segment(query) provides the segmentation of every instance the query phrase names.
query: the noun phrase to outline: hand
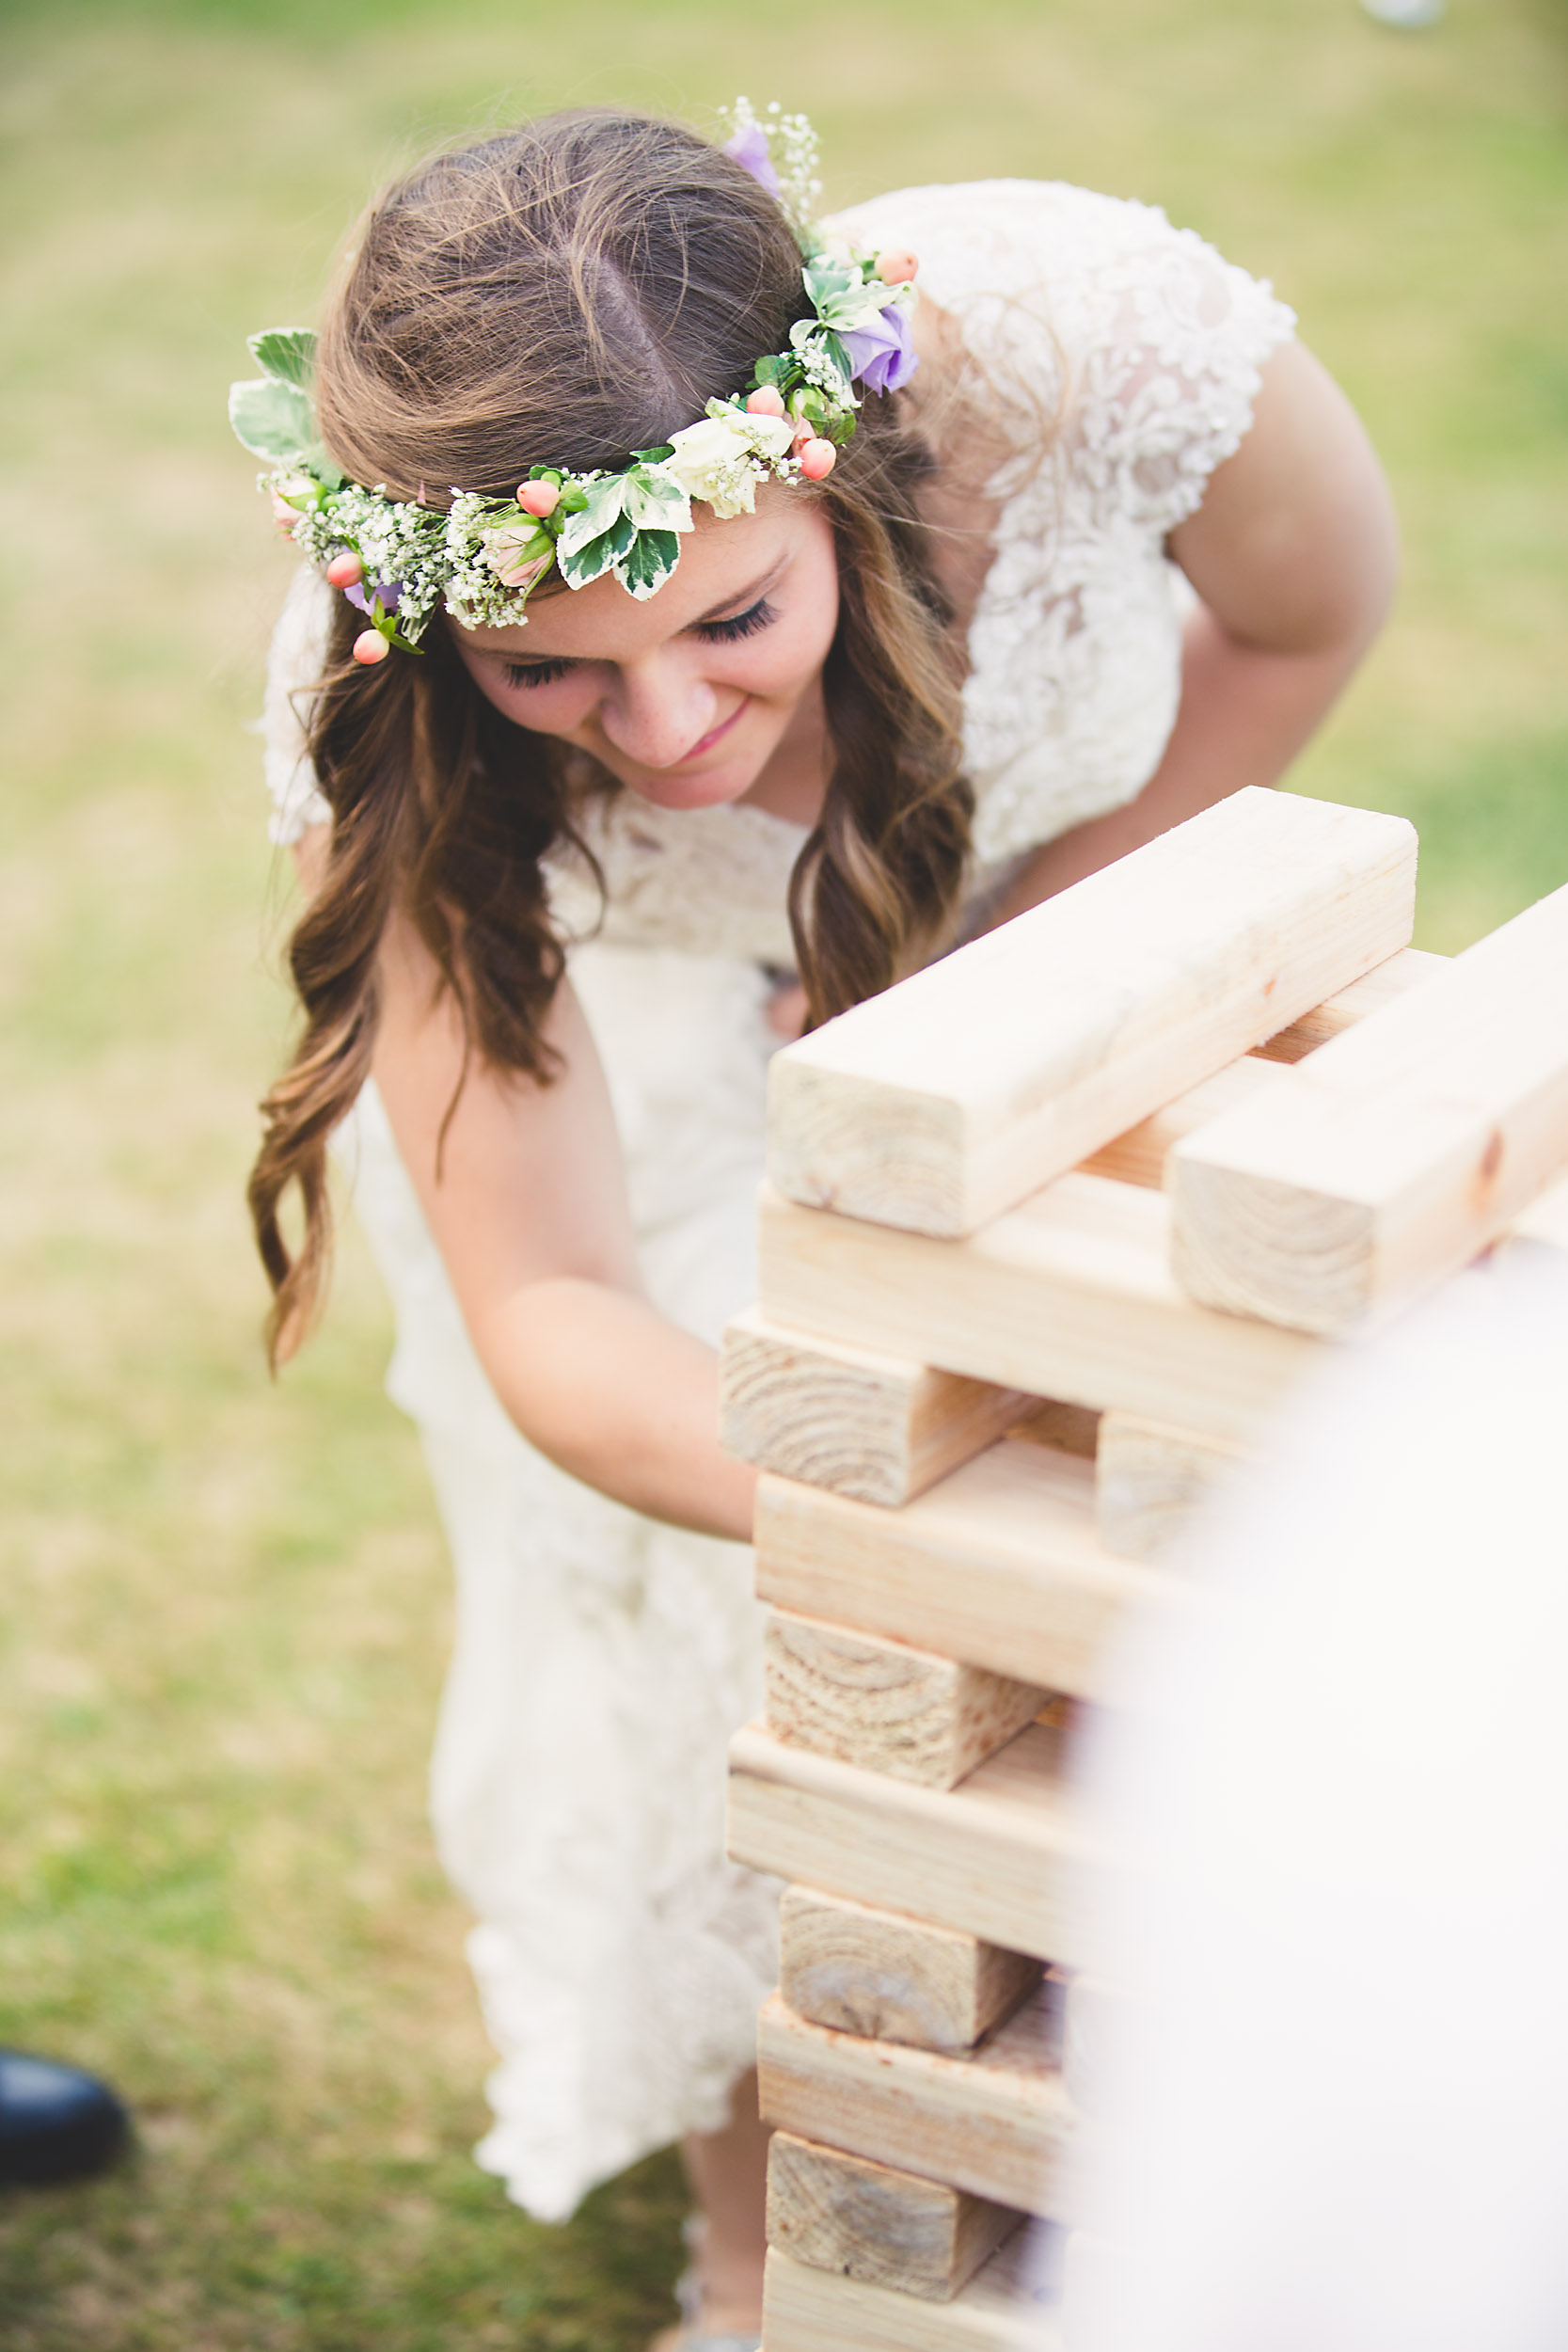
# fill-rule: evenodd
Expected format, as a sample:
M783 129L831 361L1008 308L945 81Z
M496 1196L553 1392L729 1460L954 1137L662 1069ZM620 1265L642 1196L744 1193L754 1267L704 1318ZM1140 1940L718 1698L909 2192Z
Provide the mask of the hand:
M765 1014L768 1027L784 1042L796 1041L803 1034L809 1008L805 989L793 977L780 980L774 987L766 1004Z

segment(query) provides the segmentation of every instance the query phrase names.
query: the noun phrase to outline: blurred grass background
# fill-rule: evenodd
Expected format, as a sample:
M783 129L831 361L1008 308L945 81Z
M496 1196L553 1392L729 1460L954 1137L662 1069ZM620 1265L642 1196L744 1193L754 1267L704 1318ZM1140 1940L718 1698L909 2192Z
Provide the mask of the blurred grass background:
M252 716L268 626L288 570L223 415L247 328L312 316L328 259L371 184L431 139L567 100L614 99L709 117L736 89L809 108L823 135L830 200L911 182L1010 173L1066 178L1157 201L1278 286L1364 411L1393 476L1407 535L1407 578L1394 628L1294 781L1306 791L1409 813L1423 830L1422 943L1451 950L1568 877L1568 522L1564 14L1559 0L1456 0L1437 29L1400 36L1339 0L883 0L780 9L485 0L193 0L0 7L5 335L0 653L7 756L0 807L0 1406L5 1601L0 1632L0 2039L102 2066L138 2107L141 2156L101 2185L0 2200L0 2341L8 2352L632 2351L665 2315L682 2201L672 2159L643 2165L562 2232L531 2226L469 2163L486 2054L460 1953L464 1921L433 1863L421 1780L447 1632L446 1574L412 1435L379 1397L387 1317L352 1234L325 1333L275 1390L254 1339L262 1299L239 1207L257 1098L277 1057L285 1012L273 970L289 893L264 842Z

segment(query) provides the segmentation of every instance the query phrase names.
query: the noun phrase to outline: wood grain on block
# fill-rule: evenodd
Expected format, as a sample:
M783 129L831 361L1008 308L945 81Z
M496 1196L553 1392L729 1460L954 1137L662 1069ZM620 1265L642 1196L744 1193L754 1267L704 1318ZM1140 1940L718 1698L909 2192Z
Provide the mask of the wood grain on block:
M1054 2316L1054 2295L1034 2282L1029 2232L1022 2227L1004 2243L952 2301L942 2305L925 2302L896 2291L805 2266L776 2249L769 2251L765 2275L764 2352L1062 2352Z
M939 1788L951 1788L1037 1715L1045 1698L1042 1690L931 1652L777 1609L770 1614L766 1642L767 1721L772 1736L816 1753Z
M1068 2164L1075 2117L1061 2077L1056 2034L1043 1989L972 2054L947 2054L859 2038L802 2020L775 1994L762 2009L758 2030L759 2093L763 2119L796 2135L906 2169L995 2201L1050 2218L1064 2218Z
M1568 1162L1568 888L1560 889L1470 948L1428 981L1322 1047L1264 1092L1177 1144L1168 1161L1175 1272L1191 1295L1208 1304L1307 1332L1340 1333L1373 1309L1455 1271L1499 1233Z
M1109 1550L1141 1560L1153 1559L1181 1529L1193 1509L1241 1458L1237 1449L1211 1438L1119 1413L1103 1415L1096 1469L1096 1500L1099 1532Z
M780 2131L774 2133L769 2151L767 2214L768 2243L810 2266L895 2288L904 2294L941 2303L951 2299L1018 2224L1020 2215L961 2190Z
M1448 967L1449 957L1407 946L1272 1037L1256 1050L1264 1059L1292 1064Z
M1413 921L1417 836L1405 820L1248 787L776 1054L768 1080L768 1174L789 1199L914 1232L950 1237L971 1232L1405 946Z
M804 1331L872 1346L1012 1388L1101 1410L1118 1409L1246 1444L1257 1440L1316 1351L1303 1335L1208 1310L1190 1297L1169 1270L1170 1208L1164 1194L1075 1172L1058 1180L969 1240L946 1243L802 1207L764 1187L760 1223L762 1311Z
M780 1988L784 1998L800 2017L845 2033L947 2052L966 2050L1014 2011L1040 1982L1041 1962L962 1932L796 1884L785 1888L780 1910Z
M1083 1963L1085 1889L1093 1857L1061 1777L1061 1736L1054 1728L1036 1723L952 1790L934 1790L786 1746L754 1725L736 1734L730 1751L728 1847L732 1858L755 1869L965 1931L1013 1950L1075 1966Z
M897 1505L989 1444L1030 1408L1030 1400L1013 1391L779 1327L752 1311L736 1317L724 1332L721 1370L721 1440L729 1453L763 1468L876 1503Z
M1182 1612L1203 1604L1192 1587L1164 1572L1132 1564L1108 1550L1096 1524L1094 1467L1012 1437L996 1445L895 1513L769 1476L759 1481L754 1527L757 1592L775 1606L885 1636L1079 1698L1100 1696L1107 1644L1129 1610Z

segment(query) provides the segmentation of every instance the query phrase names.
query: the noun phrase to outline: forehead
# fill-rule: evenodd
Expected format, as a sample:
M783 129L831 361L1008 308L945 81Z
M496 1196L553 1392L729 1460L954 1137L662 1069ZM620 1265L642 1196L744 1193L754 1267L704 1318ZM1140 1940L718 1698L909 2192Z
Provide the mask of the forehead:
M721 519L700 501L693 506L694 528L683 537L676 569L652 597L639 601L610 574L576 592L556 586L530 600L528 622L520 626L463 629L462 642L471 652L538 658L552 656L620 660L633 659L695 624L764 592L785 569L806 541L828 527L816 503L783 485L769 485L759 492L756 513Z

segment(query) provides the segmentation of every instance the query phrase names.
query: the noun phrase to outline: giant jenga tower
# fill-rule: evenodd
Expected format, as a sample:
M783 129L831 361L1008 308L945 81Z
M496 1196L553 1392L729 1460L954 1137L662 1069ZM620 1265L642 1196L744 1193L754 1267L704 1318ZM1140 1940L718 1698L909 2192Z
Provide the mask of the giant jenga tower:
M1108 1641L1128 1613L1197 1606L1163 1550L1195 1497L1257 1442L1320 1351L1457 1269L1510 1230L1568 1240L1568 1193L1538 1199L1568 1162L1568 890L1554 895L1452 961L1412 950L1416 835L1397 818L1247 790L781 1053L773 1068L758 1308L731 1327L723 1363L726 1443L763 1469L756 1526L758 1593L770 1608L766 1721L739 1735L732 1755L731 1851L784 1881L782 1983L759 2025L763 2110L773 2123L766 2352L1022 2352L1046 2341L1050 2315L1022 2252L1025 2216L1061 2220L1076 2044L1091 2010L1074 1978L1096 1858L1060 1775L1065 1723L1101 1694Z

